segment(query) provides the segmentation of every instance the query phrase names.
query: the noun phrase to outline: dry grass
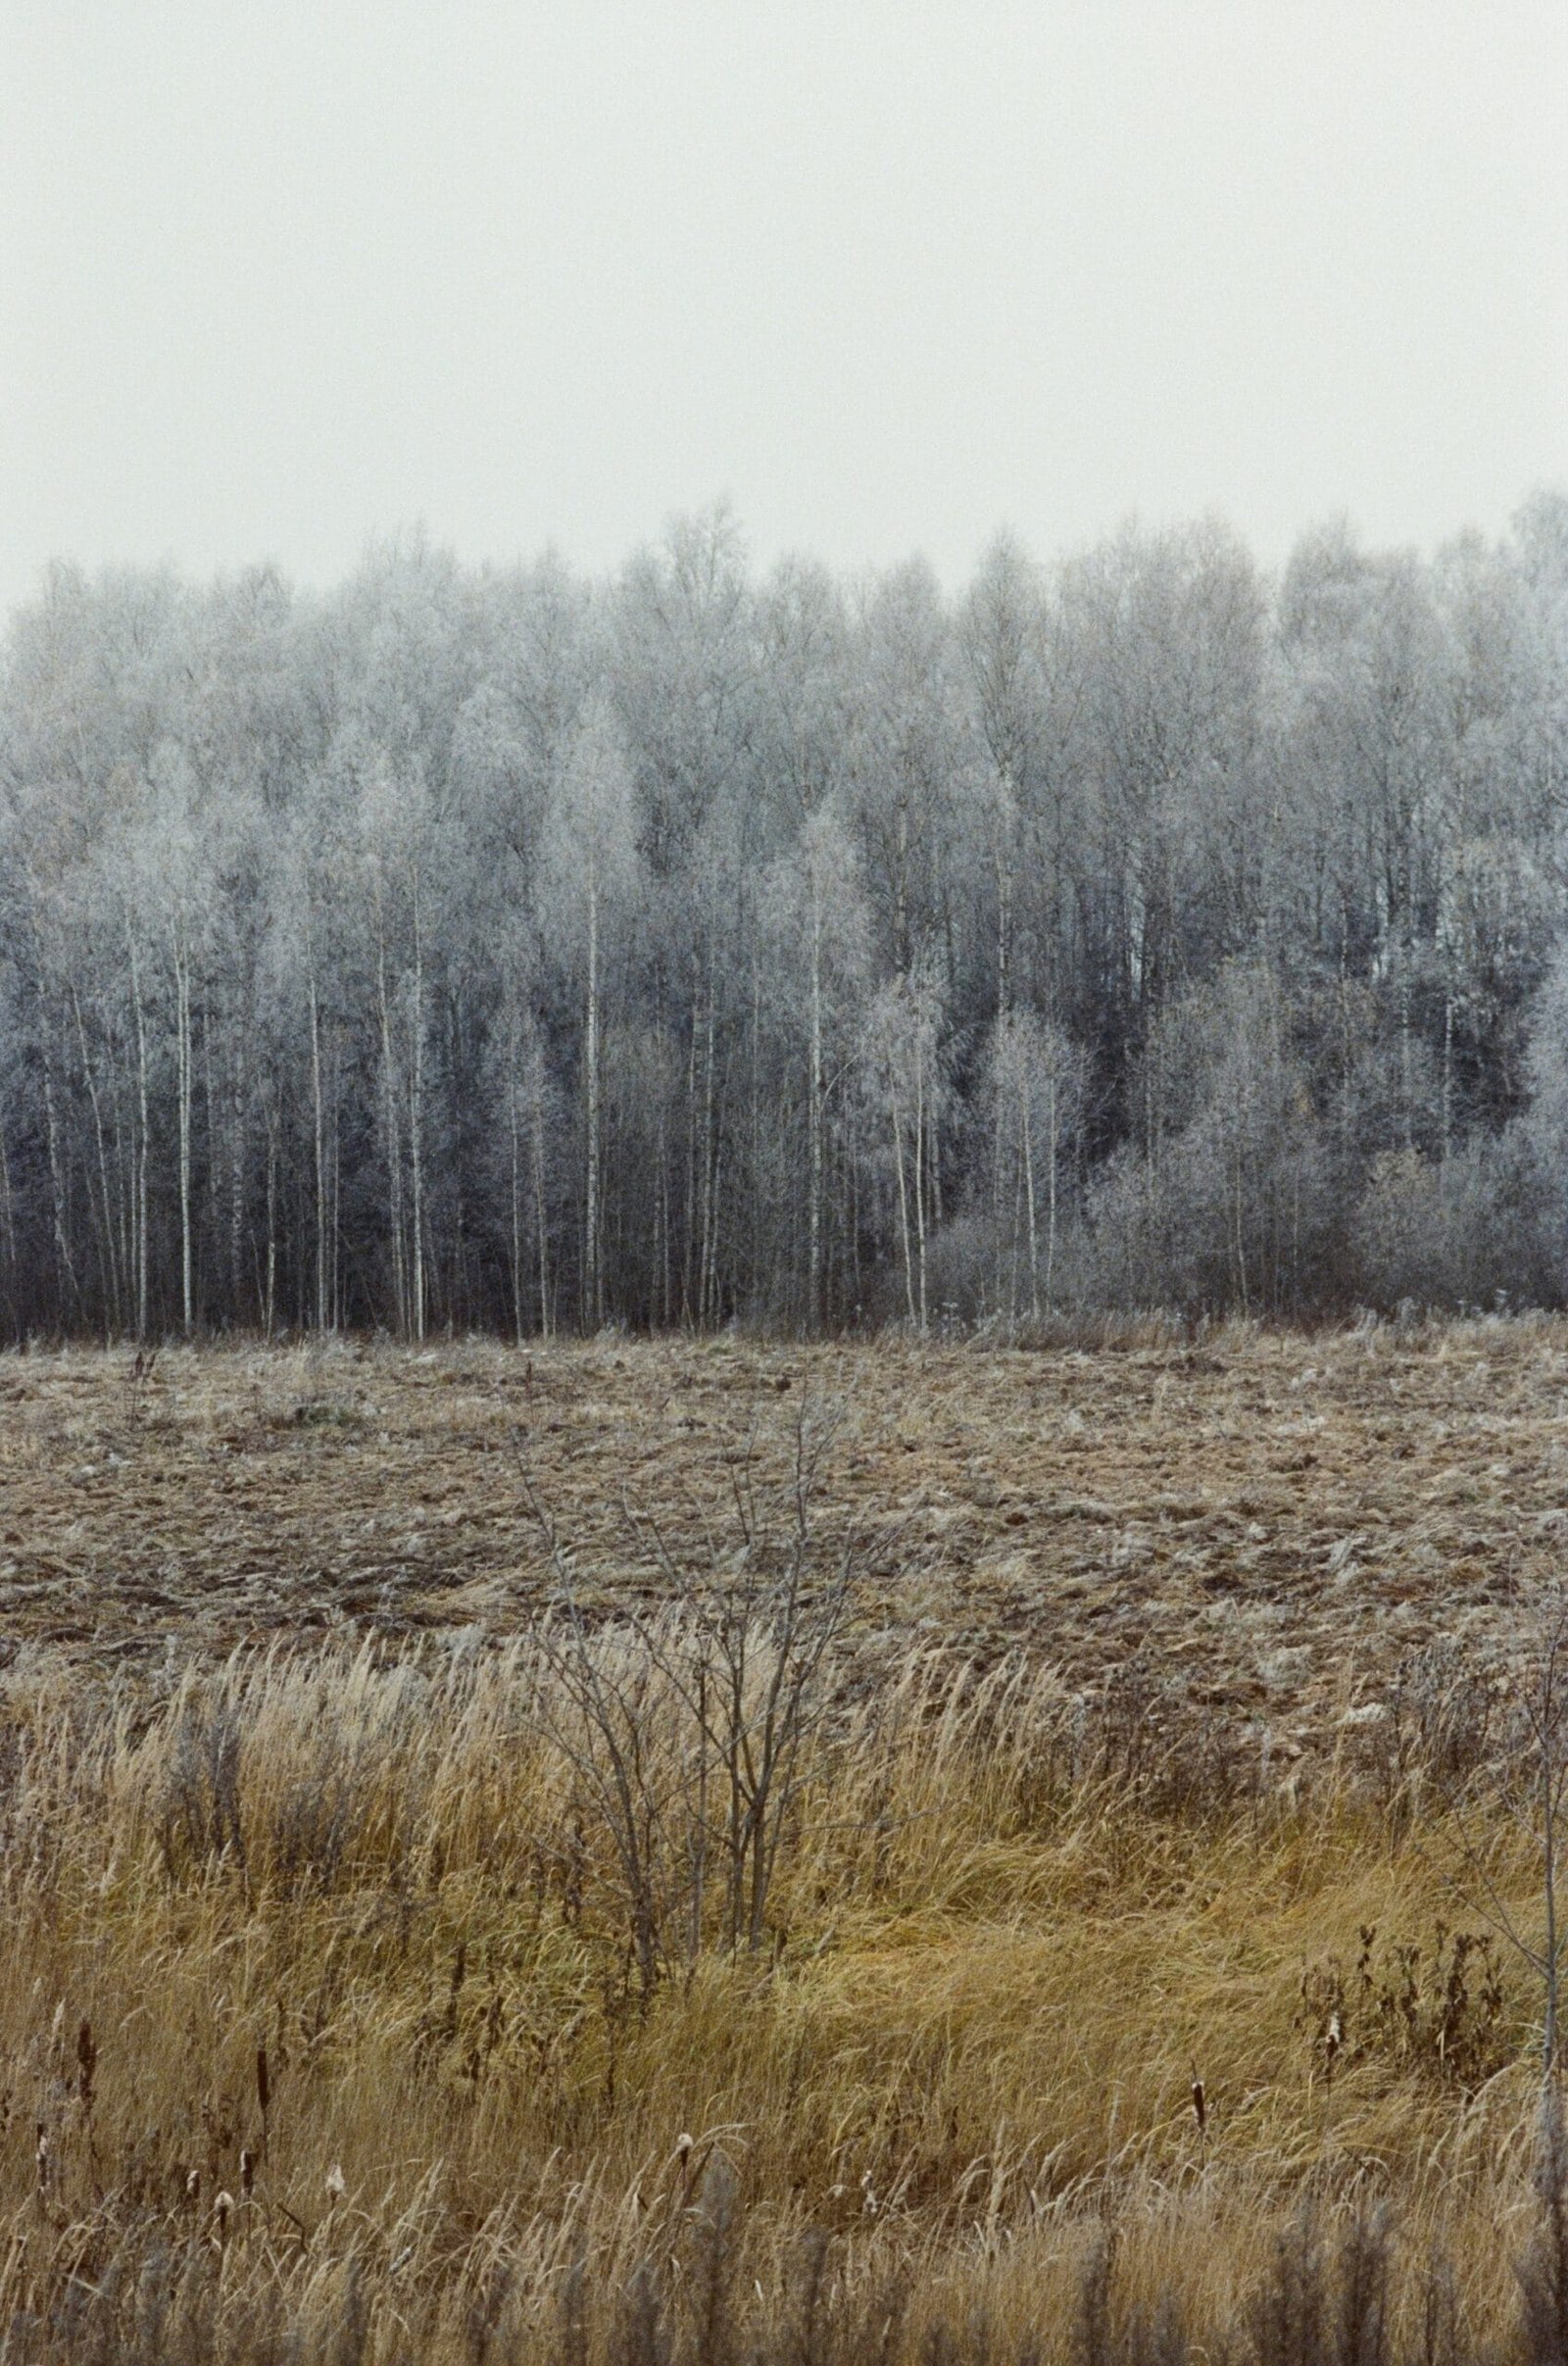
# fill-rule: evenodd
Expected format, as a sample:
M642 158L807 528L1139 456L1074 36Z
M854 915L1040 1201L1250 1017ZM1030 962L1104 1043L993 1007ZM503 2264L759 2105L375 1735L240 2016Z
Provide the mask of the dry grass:
M1419 1339L1223 1340L1089 1359L891 1348L883 1358L601 1345L523 1362L475 1347L424 1363L386 1352L166 1358L138 1400L119 1359L34 1356L5 1365L5 1551L74 1608L20 1597L0 1716L0 2330L3 2354L263 2355L289 2328L307 2355L575 2357L571 2268L585 2266L583 2343L658 2366L634 2270L653 2260L666 2313L701 2352L706 2253L723 2249L745 2341L807 2364L793 2334L818 2228L836 2340L864 2356L899 2294L901 2356L941 2319L1083 2355L1084 2260L1108 2242L1118 2324L1175 2294L1200 2335L1235 2326L1303 2202L1332 2227L1387 2200L1409 2267L1397 2328L1418 2348L1422 2264L1436 2243L1455 2262L1467 2351L1503 2341L1536 2210L1532 1984L1504 1950L1492 2005L1472 1955L1463 2009L1443 2019L1439 1926L1479 1928L1474 1882L1422 1775L1450 1663L1398 1699L1396 1651L1463 1626L1504 1681L1518 1597L1547 1573L1562 1328L1479 1326ZM524 1626L548 1580L517 1488L512 1431L581 1551L582 1594L611 1620L591 1649L630 1649L612 1614L653 1587L610 1502L620 1475L677 1543L727 1523L725 1450L760 1424L759 1464L783 1454L778 1398L832 1375L852 1404L822 1530L884 1515L842 1656L756 1955L672 1947L651 2006L630 1977L624 1885ZM1501 1811L1482 1806L1476 1830L1501 1897L1534 1928L1536 1867ZM1182 1613L1219 1601L1161 1688L1148 1683ZM1412 1581L1462 1531L1481 1575ZM396 1561L374 1553L418 1507L435 1541ZM653 1718L650 1780L679 1757L677 1724ZM1299 1653L1288 1691L1258 1672L1261 1650ZM351 1625L356 1587L392 1598ZM1147 1527L1147 1553L1103 1549Z
M76 1662L181 1658L281 1634L511 1634L543 1601L549 1571L516 1479L519 1435L541 1491L601 1574L606 1603L658 1594L658 1562L627 1548L619 1503L627 1495L679 1545L729 1514L729 1461L755 1431L765 1460L785 1444L787 1407L803 1394L844 1402L848 1424L826 1518L890 1524L887 1544L863 1568L857 1604L862 1644L895 1664L912 1634L983 1659L1023 1647L1089 1691L1134 1654L1232 1731L1247 1729L1280 1768L1333 1753L1335 1724L1398 1659L1444 1639L1485 1653L1511 1631L1516 1603L1557 1573L1566 1524L1568 1321L1546 1319L1301 1335L1228 1326L1189 1346L1125 1328L1114 1349L1026 1351L905 1343L787 1350L739 1341L561 1344L523 1355L482 1342L423 1354L350 1342L279 1351L166 1351L141 1384L128 1355L71 1351L0 1358L0 1608L8 1641L48 1643Z
M1309 2194L1332 2216L1379 2195L1395 2202L1414 2256L1440 2238L1463 2263L1468 2321L1493 2330L1511 2314L1511 2263L1531 2221L1531 1994L1510 1965L1491 2060L1462 2080L1367 2006L1333 2065L1300 1999L1302 1969L1338 1955L1351 1990L1362 1923L1426 1948L1454 1908L1442 1829L1417 1825L1398 1842L1362 1808L1173 1819L1125 1792L1062 1779L1056 1691L1011 1669L981 1679L911 1667L903 1699L846 1710L782 1870L769 1953L674 1967L646 2011L631 1984L618 1881L602 1833L531 1711L540 1668L524 1645L495 1658L255 1660L183 1682L149 1724L122 1696L43 1698L12 1679L5 1917L0 1929L0 2222L9 2307L45 2319L74 2279L97 2292L160 2254L214 2278L231 2336L252 2325L260 2299L335 2319L351 2266L378 2343L412 2328L425 2356L458 2348L474 2292L505 2286L519 2341L543 2340L574 2260L610 2294L650 2255L678 2287L718 2161L736 2175L744 2281L785 2290L808 2227L834 2234L833 2276L851 2292L900 2281L915 2317L986 2303L1001 2338L1068 2308L1087 2239L1114 2228L1121 2304L1175 2289L1198 2326L1226 2322L1265 2268L1270 2226ZM1527 1924L1533 1916L1529 1858L1501 1843L1494 1870ZM1195 2073L1207 2094L1201 2136L1190 2097Z

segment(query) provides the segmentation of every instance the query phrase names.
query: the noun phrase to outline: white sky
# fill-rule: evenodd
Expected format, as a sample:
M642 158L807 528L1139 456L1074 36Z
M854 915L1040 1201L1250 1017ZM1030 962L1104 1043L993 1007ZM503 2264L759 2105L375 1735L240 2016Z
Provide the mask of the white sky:
M579 566L610 567L677 511L728 494L760 561L801 547L847 567L925 550L953 583L1004 521L1043 557L1094 538L1134 510L1151 521L1217 510L1274 561L1303 523L1346 510L1370 538L1431 544L1465 522L1494 531L1533 484L1568 481L1568 0L1028 0L1028 5L797 0L0 0L0 610L30 593L46 559L173 561L197 574L271 557L307 584L347 572L369 535L418 521L468 559L532 554L552 538Z

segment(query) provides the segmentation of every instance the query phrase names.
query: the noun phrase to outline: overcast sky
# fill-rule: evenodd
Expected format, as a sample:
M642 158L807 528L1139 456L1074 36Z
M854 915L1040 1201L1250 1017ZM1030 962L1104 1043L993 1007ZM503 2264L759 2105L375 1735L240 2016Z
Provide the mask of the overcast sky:
M871 0L0 0L0 609L29 594L47 559L172 561L199 574L271 557L306 584L341 576L371 535L418 521L466 557L509 560L554 542L585 567L612 567L674 513L727 494L760 562L799 547L850 567L924 550L952 584L1004 521L1042 556L1085 543L1135 511L1150 521L1218 511L1273 562L1303 523L1347 511L1369 538L1433 544L1466 521L1494 532L1532 485L1568 482L1568 7L1563 0L1033 0L1019 7Z

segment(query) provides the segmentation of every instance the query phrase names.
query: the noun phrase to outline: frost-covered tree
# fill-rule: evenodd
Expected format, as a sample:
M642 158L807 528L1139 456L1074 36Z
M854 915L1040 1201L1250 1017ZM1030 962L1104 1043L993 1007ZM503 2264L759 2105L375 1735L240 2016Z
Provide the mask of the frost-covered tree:
M842 1323L893 1306L918 1325L949 1293L1021 1318L1073 1292L1286 1313L1396 1295L1567 1297L1555 1007L1568 912L1568 498L1543 492L1499 539L1461 534L1432 559L1367 549L1335 523L1306 533L1275 584L1218 525L1136 530L1052 566L1000 539L953 598L918 561L848 583L798 558L755 580L725 510L680 520L608 583L587 583L561 559L472 573L417 537L377 548L338 592L307 598L266 567L203 587L155 571L52 570L0 641L0 1322L9 1338L70 1331L111 1338L386 1324L414 1340L451 1325Z
M620 729L607 697L598 693L588 701L558 776L546 826L543 870L549 939L576 972L582 1016L581 1062L582 1212L579 1311L584 1328L597 1328L606 1316L604 1258L604 1051L607 944L623 932L635 886L637 865L630 769Z
M946 1040L947 993L939 962L928 950L907 972L895 976L875 995L862 1023L859 1054L862 1087L869 1118L868 1160L873 1172L888 1178L908 1321L923 1330L929 1326L928 1251L933 1229L941 1218L941 1162L944 1125L949 1106L950 1060Z
M986 1099L992 1145L991 1202L995 1248L994 1304L1014 1320L1024 1305L1035 1321L1053 1298L1056 1274L1063 1182L1077 1146L1086 1097L1086 1061L1061 1029L1029 1010L1006 1009L998 1015L987 1051Z

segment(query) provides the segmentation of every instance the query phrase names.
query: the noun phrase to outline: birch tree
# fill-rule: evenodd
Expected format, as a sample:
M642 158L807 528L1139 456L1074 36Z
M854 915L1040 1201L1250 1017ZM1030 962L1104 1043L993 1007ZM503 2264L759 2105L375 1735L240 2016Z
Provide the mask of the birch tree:
M428 1314L425 1154L428 954L426 924L428 815L423 780L416 773L399 773L384 751L369 749L364 755L358 809L359 849L371 931L376 1021L380 1055L381 1106L393 1287L398 1325L404 1335L422 1343Z
M599 1329L607 1312L604 1266L603 1058L607 943L612 929L621 925L636 870L631 777L621 733L607 697L600 693L590 697L558 778L547 824L543 878L553 943L574 964L580 993L582 1170L579 1321L585 1330Z
M947 994L937 960L927 953L909 973L893 979L874 997L863 1023L860 1051L862 1085L868 1107L884 1130L876 1167L889 1175L907 1320L923 1333L929 1326L927 1252L940 1193L939 1170L943 1123L948 1105L948 1064L943 1038Z
M778 961L776 990L788 1010L804 1014L806 1151L806 1324L815 1330L826 1316L825 1278L829 1235L828 1158L833 1097L849 1064L870 973L869 922L853 839L836 810L824 806L810 814L793 851L777 860L768 876L763 901L763 925Z
M993 1220L997 1261L994 1286L998 1305L1005 1305L1010 1321L1018 1316L1021 1289L1033 1321L1052 1301L1056 1271L1063 1172L1075 1148L1086 1097L1086 1063L1062 1031L1030 1010L1008 1010L998 1015L987 1052L986 1084L992 1133Z

